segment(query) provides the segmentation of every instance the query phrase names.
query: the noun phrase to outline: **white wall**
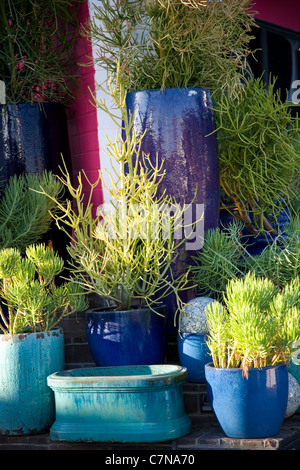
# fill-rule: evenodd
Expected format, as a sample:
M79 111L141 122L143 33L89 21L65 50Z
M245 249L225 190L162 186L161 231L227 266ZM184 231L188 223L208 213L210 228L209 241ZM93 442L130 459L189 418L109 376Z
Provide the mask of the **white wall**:
M98 130L98 134L100 154L100 167L102 171L105 183L110 187L110 180L107 174L106 170L111 171L111 164L110 159L105 153L107 138L108 137L113 141L115 140L118 129L115 123L111 119L105 112L98 108L97 107ZM96 64L95 65L95 80L97 84L103 84L107 77L107 72ZM105 100L108 106L111 103L110 98L102 91L97 88L97 99L101 98ZM90 17L93 17L94 10L93 3L97 4L97 0L89 0ZM109 196L104 187L103 190L104 203L109 203ZM93 47L93 56L96 57L97 55L97 48Z

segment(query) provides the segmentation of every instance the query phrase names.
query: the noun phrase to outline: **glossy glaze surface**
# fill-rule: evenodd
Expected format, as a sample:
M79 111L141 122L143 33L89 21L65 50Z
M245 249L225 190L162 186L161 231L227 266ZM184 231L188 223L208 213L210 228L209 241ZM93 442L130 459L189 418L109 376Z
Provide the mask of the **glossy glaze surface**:
M186 270L196 250L202 247L201 238L206 230L217 227L219 222L219 171L217 149L217 137L215 132L215 125L212 98L209 90L198 88L183 89L178 88L160 90L156 89L131 92L127 95L127 110L134 116L133 125L135 132L139 135L146 131L142 144L141 150L150 156L151 161L154 166L157 158L160 164L163 160L166 174L160 185L159 195L165 192L176 199L176 204L191 204L184 216L185 235L189 235L188 242L177 249L178 256L174 262L172 269L175 277ZM170 294L164 301L168 305L169 317L168 328L171 333L176 333L174 326L174 316L177 307L174 295ZM185 302L194 297L190 289L179 294ZM196 227L190 226L197 221ZM183 232L177 236L183 238Z
M33 104L23 103L23 104L0 106L0 159L1 179L6 182L10 176L16 174L18 175L24 172L33 173L40 173L45 170L58 171L58 166L61 165L61 155L63 155L65 162L70 166L70 155L66 117L63 106L56 103L44 103L42 110L38 103Z
M284 417L287 405L288 395L288 371L285 364L259 369L249 369L249 378L244 377L241 369L224 369L211 367L211 364L205 364L205 375L207 383L208 398L219 423L223 431L228 437L245 438L257 438L273 436L279 433Z
M107 312L96 309L87 311L87 323L86 330L89 347L96 365L102 367L108 366L131 365L139 365L160 364L164 362L166 347L166 307L162 306L155 309L161 314L157 314L150 309L135 309L127 311L109 311Z
M206 341L207 336L204 334L182 333L178 337L178 349L180 364L187 369L187 380L190 382L201 383L205 383L205 372L204 370L205 364L210 362L211 358L209 350Z
M172 439L185 435L191 431L191 421L185 412L183 400L182 386L186 375L186 369L179 366L165 364L154 366L131 366L85 369L61 372L48 377L48 384L54 390L56 407L56 419L50 431L51 440L80 441L152 442Z
M64 339L62 330L58 329L50 332L45 332L28 334L0 335L0 434L12 435L35 434L48 431L55 419L54 396L52 391L47 385L47 376L59 370L64 370Z

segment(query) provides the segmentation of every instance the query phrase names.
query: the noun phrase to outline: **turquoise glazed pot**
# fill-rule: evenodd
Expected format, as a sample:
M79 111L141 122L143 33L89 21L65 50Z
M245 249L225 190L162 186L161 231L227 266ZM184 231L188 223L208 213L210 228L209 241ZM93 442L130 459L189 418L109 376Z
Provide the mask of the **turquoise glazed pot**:
M205 383L205 371L204 369L205 365L211 361L211 357L209 349L206 342L207 335L203 334L183 333L178 334L178 349L180 364L187 369L187 381L191 382L200 383Z
M158 306L154 311L149 308L139 309L134 309L126 311L107 311L101 308L92 309L87 311L86 335L91 353L96 365L101 367L125 365L151 365L164 363L166 348L166 337L167 331L166 327L167 313L165 306Z
M183 400L182 387L186 374L186 369L175 365L153 365L151 366L135 366L113 367L68 370L53 374L48 377L48 384L54 390L56 409L56 419L50 430L50 436L51 440L74 441L105 441L128 442L150 442L170 440L188 434L191 430L191 420L185 413Z
M48 431L53 423L55 416L54 394L47 384L47 376L52 373L64 369L64 338L62 329L58 329L48 332L34 333L28 334L0 335L0 435L13 435L36 434Z
M211 363L205 365L205 375L207 383L208 398L217 419L225 435L229 437L240 438L259 438L275 436L279 433L285 414L288 398L288 370L285 364L258 369L258 368L249 369L249 375L247 379L241 369L229 369L215 368Z

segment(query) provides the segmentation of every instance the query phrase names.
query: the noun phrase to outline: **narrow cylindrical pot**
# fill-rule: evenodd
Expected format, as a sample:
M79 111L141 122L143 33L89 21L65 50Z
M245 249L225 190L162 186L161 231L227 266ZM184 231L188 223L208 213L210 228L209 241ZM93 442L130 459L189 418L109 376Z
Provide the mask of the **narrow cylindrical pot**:
M186 270L191 263L196 251L201 248L204 232L219 225L219 168L217 146L217 136L215 132L215 123L212 100L210 91L202 88L171 88L162 90L158 89L136 91L128 93L126 100L128 112L133 114L133 128L137 135L145 134L141 144L141 151L149 156L152 166L163 164L165 175L159 185L158 196L165 193L175 199L176 203L182 207L186 203L186 210L182 222L186 229L181 232L189 235L188 241L177 248L177 256L172 266L173 274L175 278ZM175 294L171 294L163 301L168 305L169 321L169 331L175 333L174 322L174 316L177 309ZM186 290L179 294L184 302L192 298L191 290Z
M47 375L64 369L64 338L62 329L56 329L52 331L27 334L0 335L0 435L22 435L43 433L49 431L55 417L54 393L47 385Z
M288 370L285 364L261 368L248 369L248 378L241 369L214 368L211 363L205 365L205 375L207 383L208 398L216 417L225 435L229 437L240 438L259 438L270 437L278 434L282 424L287 406L288 394Z
M164 363L166 348L166 306L158 306L154 311L149 308L138 309L134 309L126 311L106 311L98 308L87 311L87 323L86 330L89 347L93 358L97 366L143 365L158 364Z
M187 369L187 381L191 382L200 383L205 383L205 371L204 369L205 365L211 361L211 356L206 341L207 335L203 334L184 333L180 333L178 336L178 349L180 364Z
M55 393L56 413L56 419L50 431L51 440L80 441L151 442L174 439L182 436L191 432L191 421L185 412L183 397L183 385L186 375L186 370L178 365L163 365L139 366L104 367L85 369L77 369L55 373L48 377L48 383Z

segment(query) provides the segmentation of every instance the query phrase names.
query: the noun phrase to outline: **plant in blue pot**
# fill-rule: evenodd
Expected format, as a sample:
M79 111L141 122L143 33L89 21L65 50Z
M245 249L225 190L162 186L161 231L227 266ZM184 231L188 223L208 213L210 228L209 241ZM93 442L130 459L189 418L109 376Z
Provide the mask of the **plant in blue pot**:
M3 88L0 103L0 178L5 186L11 176L25 173L40 173L45 170L57 172L62 153L69 164L70 154L65 106L76 96L78 77L75 71L76 58L74 48L79 37L78 9L83 0L68 1L60 0L47 1L43 0L37 2L33 0L7 0L0 3L0 78Z
M108 140L107 152L119 167L114 173L110 173L112 184L111 188L107 188L111 198L110 203L98 208L96 218L91 200L94 189L103 182L103 173L99 170L98 180L90 183L90 194L83 194L82 178L87 178L83 170L78 176L78 183L75 187L66 168L62 169L62 176L57 176L73 197L65 204L54 198L60 211L53 216L60 228L68 233L71 239L68 247L70 278L88 293L97 294L99 308L88 310L87 315L87 339L95 362L98 366L159 364L165 362L167 311L163 301L166 295L173 292L177 300L177 309L180 313L183 309L183 303L179 297L179 293L190 286L189 269L176 278L172 275L170 268L175 255L175 231L182 227L182 216L186 207L179 205L169 195L157 196L158 188L165 174L162 164L157 163L150 172L147 166L149 156L140 151L142 136L138 137L132 129L132 119L128 118L126 106L126 90L122 83L110 84L109 95L121 116L119 120L113 115L104 102L99 103L118 124L119 130L115 141ZM139 159L133 164L133 153ZM180 242L185 243L187 238L183 237ZM41 192L47 194L43 187Z
M190 382L205 383L205 375L204 368L205 364L211 361L210 351L206 343L208 330L208 324L206 318L206 308L210 303L215 302L213 298L198 296L186 303L184 310L184 315L182 315L179 323L180 327L177 337L179 358L182 366L186 367L187 371L187 380Z
M281 236L289 219L299 211L299 191L300 145L298 116L293 116L291 105L287 97L284 101L280 95L280 89L276 91L276 79L271 77L267 88L262 78L254 78L250 76L234 97L222 92L215 103L215 111L218 141L220 173L220 186L224 195L221 199L221 222L226 225L226 219L243 221L244 227L242 231L244 240L248 242L248 250L253 254L258 254L279 235Z
M1 305L0 310L0 379L0 435L26 435L47 432L53 423L55 416L54 394L47 385L47 376L64 368L64 341L63 332L58 323L64 316L86 309L85 299L77 285L70 283L55 284L64 267L64 260L44 244L27 245L24 255L17 248L5 248L0 251L0 292L3 304L7 307L7 312Z
M112 3L108 0L97 2L90 22L86 27L86 34L90 36L98 51L94 61L111 74L116 74L117 62L121 63L121 79L127 84L127 110L133 117L133 127L138 135L144 135L141 149L151 157L148 166L155 165L157 155L160 163L163 159L166 174L158 189L158 196L165 192L175 198L178 203L192 204L188 214L194 221L199 218L196 212L203 214L203 218L190 235L188 244L177 246L178 256L172 267L174 276L181 275L190 263L192 254L199 245L203 231L218 226L219 214L219 169L212 95L217 90L224 88L231 93L241 86L241 77L245 68L245 59L251 37L250 30L254 23L249 0L212 0L204 2L176 0L143 1L119 0ZM165 300L171 312L176 305L176 299L172 296ZM182 298L187 301L194 295L193 290L187 290Z
M288 363L299 346L300 330L300 286L299 277L293 280L282 289L278 289L270 279L259 277L249 272L244 278L229 281L223 302L216 302L207 307L206 315L209 326L209 332L207 342L213 362L205 365L205 374L207 385L208 397L217 419L226 436L239 438L258 438L272 436L279 433L286 412L288 400Z

